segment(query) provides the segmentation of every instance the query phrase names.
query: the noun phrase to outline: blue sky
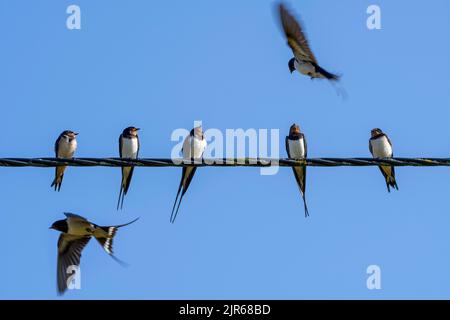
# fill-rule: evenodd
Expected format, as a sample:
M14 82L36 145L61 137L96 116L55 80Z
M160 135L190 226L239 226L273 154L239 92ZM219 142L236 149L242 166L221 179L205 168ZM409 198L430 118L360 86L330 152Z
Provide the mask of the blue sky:
M371 127L380 127L391 136L396 156L449 157L450 137L448 126L450 95L448 88L450 46L447 40L450 3L444 0L424 1L290 1L290 6L304 22L313 51L324 69L343 74L342 85L350 96L343 102L328 83L290 74L287 64L292 55L274 19L272 1L62 1L0 1L0 27L2 38L0 85L1 124L0 157L30 157L53 156L53 143L60 132L68 128L79 132L77 157L105 157L118 155L118 135L130 124L141 128L141 157L169 157L174 143L169 139L174 128L191 128L194 120L202 120L204 128L280 129L281 154L284 158L284 137L293 121L300 124L307 137L310 157L340 157L369 156L368 141ZM398 192L388 193L378 168L308 168L307 195L311 216L305 220L301 199L290 168L282 168L277 175L261 176L257 168L199 168L183 201L177 221L173 226L168 221L182 170L178 168L137 168L122 212L115 211L120 181L120 168L74 168L67 170L60 194L50 189L54 168L0 168L2 204L0 298L56 299L56 245L58 234L47 228L66 211L78 213L101 225L117 224L141 217L134 225L121 229L115 241L115 254L131 265L125 269L109 258L93 240L82 256L82 290L69 291L62 299L267 299L354 298L360 299L401 298L450 298L450 221L448 195L450 172L447 168L397 168ZM382 30L368 30L366 8L373 3L382 7ZM81 6L81 30L66 29L66 7L72 3ZM368 290L366 268L373 264L380 266L382 290Z

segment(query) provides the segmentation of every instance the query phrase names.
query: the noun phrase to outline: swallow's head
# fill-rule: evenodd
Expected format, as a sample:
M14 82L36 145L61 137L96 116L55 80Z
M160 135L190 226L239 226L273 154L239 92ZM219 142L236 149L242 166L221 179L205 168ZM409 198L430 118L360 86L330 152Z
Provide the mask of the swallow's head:
M124 129L123 134L124 136L128 136L137 137L137 134L140 129L141 128L137 128L132 126L130 127L126 127L128 128Z
M288 63L289 69L291 74L296 70L295 65L295 58L291 58L293 59L290 59Z
M75 137L79 134L75 132L70 130L66 130L61 134L64 138L65 137L71 140L77 138Z
M381 129L377 128L375 128L371 130L371 137L375 137L383 133Z
M196 138L203 139L203 133L202 128L203 127L199 126L191 130L191 136L198 137Z
M62 232L67 233L68 231L68 227L67 220L59 220L55 222L49 227L49 229L53 229Z
M289 133L290 136L299 136L301 132L300 133L300 129L299 125L298 125L294 123L290 128Z

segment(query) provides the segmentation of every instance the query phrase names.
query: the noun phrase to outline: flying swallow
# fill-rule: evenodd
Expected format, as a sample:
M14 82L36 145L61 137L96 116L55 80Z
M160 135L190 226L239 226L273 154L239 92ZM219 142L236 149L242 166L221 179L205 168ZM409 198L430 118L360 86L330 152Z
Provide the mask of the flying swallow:
M297 160L301 159L305 159L307 156L307 143L304 134L300 132L300 128L297 124L293 124L290 128L288 137L287 135L285 140L286 146L286 150L289 158ZM293 171L295 177L303 199L305 213L305 217L309 217L309 212L307 206L305 195L306 179L306 166L301 166L299 167L292 167Z
M72 274L68 268L72 266L79 266L82 251L92 237L94 237L108 254L116 260L120 262L113 254L113 240L118 228L129 225L139 219L137 219L125 224L114 226L99 226L90 222L85 218L75 214L69 213L64 213L67 219L55 221L50 228L61 232L58 242L57 280L57 284L58 294L63 294L67 288L67 282Z
M201 159L204 151L207 145L206 140L203 135L202 127L200 126L191 130L190 134L185 138L182 149L183 159L186 160L197 160ZM182 175L177 194L173 207L171 216L170 220L173 224L177 216L180 205L184 195L186 192L191 182L196 170L196 167L183 167L182 171ZM180 195L181 191L181 196L177 206L176 208L177 201Z
M73 158L75 152L77 147L76 136L79 134L69 130L65 130L60 134L55 143L55 154L56 158L63 158L68 159ZM55 191L59 191L61 187L66 166L58 166L55 170L55 177L50 187L54 187Z
M369 141L369 149L371 153L374 158L393 158L393 150L391 141L385 133L384 134L380 128L376 128L371 130L371 137ZM390 192L390 186L398 190L398 188L395 177L395 170L394 166L383 165L379 167L386 181L388 192Z
M279 13L283 30L287 39L287 43L292 50L295 58L290 59L288 65L291 73L296 70L302 74L309 76L311 79L318 78L324 78L333 81L339 80L340 76L331 73L320 67L314 55L309 46L308 41L303 31L300 23L289 12L281 2L279 5Z
M124 129L122 133L119 138L119 152L121 158L130 159L137 159L140 147L139 142L138 134L139 128L129 127ZM134 167L122 167L122 179L121 181L119 197L117 205L117 209L122 208L124 198L128 191L131 181L134 169Z

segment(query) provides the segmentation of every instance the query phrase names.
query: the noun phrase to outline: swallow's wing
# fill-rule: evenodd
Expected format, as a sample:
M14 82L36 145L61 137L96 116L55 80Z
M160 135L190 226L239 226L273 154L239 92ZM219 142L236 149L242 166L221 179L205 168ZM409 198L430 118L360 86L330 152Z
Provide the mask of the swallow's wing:
M119 196L117 206L117 210L118 210L120 206L121 200L122 198L122 204L123 202L123 187L124 171L124 167L121 167L121 173L122 177L121 179ZM122 153L123 143L123 135L122 133L119 137L119 154L120 158L122 158L123 152Z
M300 24L288 11L283 4L279 4L279 12L282 26L285 34L287 38L288 44L291 48L297 60L302 61L308 61L317 64L317 61L309 46L308 41L304 33Z
M288 157L289 158L291 158L289 146L289 138L290 137L286 136L285 141L285 146Z
M393 166L390 167L391 169L390 175L393 179L395 183L395 167ZM391 157L394 157L393 146L391 141L387 135L385 135L388 142L391 147L392 151Z
M197 167L183 167L183 174L182 172L183 180L183 190L182 195L186 192L189 187L189 186L196 171Z
M138 136L136 136L137 142L137 149L136 158L139 158L140 145L140 141Z
M81 220L87 222L89 221L85 218L79 215L71 213L65 212L64 211L64 215L68 218L72 219L73 220Z
M125 193L123 194L127 194L128 190L130 186L134 170L134 167L130 167L126 168L123 168L124 171L124 169L128 169L128 173L126 174L123 170L123 175L124 174L126 175L126 179L123 192Z
M55 142L54 149L55 153L55 157L58 157L59 151L59 144L62 137L62 135L60 135Z
M372 140L373 139L369 139L369 149L372 156L373 156Z
M75 236L62 233L59 238L58 243L58 250L57 273L57 286L59 294L63 294L67 287L67 282L75 270L70 267L74 266L73 268L79 267L81 255L82 251L89 241L91 237L87 236Z
M123 144L122 139L123 141L122 137L122 133L119 137L119 154L121 159L122 157L122 152Z

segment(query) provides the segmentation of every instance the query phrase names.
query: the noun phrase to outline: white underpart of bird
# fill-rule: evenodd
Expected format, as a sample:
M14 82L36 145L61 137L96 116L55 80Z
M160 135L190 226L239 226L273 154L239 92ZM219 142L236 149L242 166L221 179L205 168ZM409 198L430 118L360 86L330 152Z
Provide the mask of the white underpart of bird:
M303 138L301 138L297 140L288 140L289 153L291 158L296 159L301 159L305 158L305 153L304 142Z
M75 138L74 137L71 141L68 136L64 136L59 142L58 149L58 153L57 157L60 158L73 158L75 152L77 147L77 142Z
M297 71L299 71L301 74L316 78L326 78L320 73L316 72L315 67L309 62L300 61L300 62L295 59L294 64L295 67Z
M128 137L123 137L122 152L122 158L126 158L135 159L137 158L138 148L138 141L137 137L127 138Z
M372 150L374 159L375 158L387 158L392 157L393 152L392 147L389 142L386 136L383 136L376 139L371 140Z
M188 160L193 158L198 160L202 157L203 153L206 148L207 144L205 139L201 139L195 136L188 135L185 139L185 140L183 144L183 159Z
M128 138L124 137L122 137L122 151L121 149L122 158L129 159L135 159L137 158L138 150L139 146L137 137ZM126 182L129 173L131 169L131 167L125 167L123 168L124 172L124 179Z
M206 139L201 139L195 136L188 135L185 139L182 151L184 160L190 160L192 159L197 160L201 159L204 152L207 146ZM190 171L194 168L192 167L188 167L184 180L182 183L184 186L186 182L190 175Z

